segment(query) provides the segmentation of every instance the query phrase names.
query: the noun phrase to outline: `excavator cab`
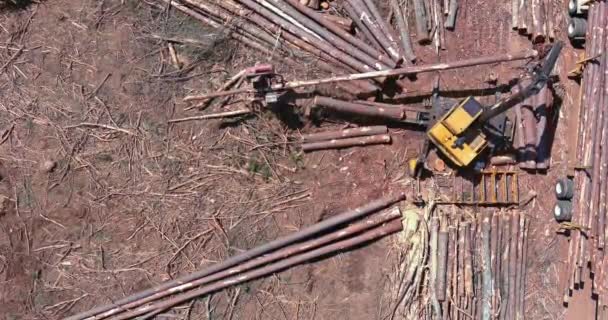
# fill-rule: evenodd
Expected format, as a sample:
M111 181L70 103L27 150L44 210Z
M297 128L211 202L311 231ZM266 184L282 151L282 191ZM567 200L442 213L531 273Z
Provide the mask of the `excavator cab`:
M486 137L480 127L475 130L468 130L479 117L484 110L482 105L472 97L468 97L449 111L433 126L427 132L428 138L436 145L438 149L454 163L458 166L468 166L475 158L479 154L485 149L488 144Z

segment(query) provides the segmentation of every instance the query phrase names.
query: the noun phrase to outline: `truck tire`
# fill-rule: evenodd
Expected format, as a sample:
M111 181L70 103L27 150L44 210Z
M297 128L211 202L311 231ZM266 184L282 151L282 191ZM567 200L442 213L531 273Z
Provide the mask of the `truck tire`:
M571 39L577 39L584 38L586 33L587 25L587 20L582 18L574 17L573 16L570 20L567 31L568 33L568 37Z
M572 202L567 200L559 200L555 205L553 215L554 213L554 218L559 222L570 221L572 218Z
M557 199L560 200L570 200L573 198L574 194L574 183L572 179L566 178L562 178L557 181L555 185L555 194Z

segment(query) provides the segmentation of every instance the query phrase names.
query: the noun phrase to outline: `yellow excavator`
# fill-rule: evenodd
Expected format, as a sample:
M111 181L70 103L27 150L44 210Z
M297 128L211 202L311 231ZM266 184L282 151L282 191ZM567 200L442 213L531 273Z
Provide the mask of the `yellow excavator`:
M491 120L504 113L527 98L536 94L546 85L564 44L557 42L552 47L547 54L543 62L535 66L532 71L532 78L530 84L520 90L516 93L504 99L489 107L484 107L473 97L469 97L452 107L435 122L430 124L427 133L427 140L420 156L416 159L410 160L409 167L410 173L415 176L419 176L427 155L430 146L429 141L457 167L466 167L470 165L483 153L494 138L500 138L504 137L504 131L499 130L491 124Z

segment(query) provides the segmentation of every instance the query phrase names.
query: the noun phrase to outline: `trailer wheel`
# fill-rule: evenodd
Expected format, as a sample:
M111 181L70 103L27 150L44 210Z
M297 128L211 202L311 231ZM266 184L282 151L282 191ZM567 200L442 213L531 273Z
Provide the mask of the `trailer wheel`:
M573 198L574 194L574 181L568 178L564 178L558 180L555 185L555 194L557 199L560 200L569 200Z
M575 0L570 0L568 3L568 11L570 16L574 16L578 14L577 1Z
M584 38L586 33L587 25L587 20L582 18L572 17L570 20L568 27L568 36L571 40L572 39Z
M556 204L554 208L554 218L559 222L570 221L572 218L572 202L567 200L561 200L556 203Z

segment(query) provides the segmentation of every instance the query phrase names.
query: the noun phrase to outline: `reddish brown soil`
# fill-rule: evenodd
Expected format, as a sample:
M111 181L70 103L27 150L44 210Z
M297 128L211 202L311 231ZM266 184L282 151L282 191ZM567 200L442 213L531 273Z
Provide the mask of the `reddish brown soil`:
M305 226L392 190L409 189L412 182L404 177L406 159L417 154L423 133L394 129L392 145L298 155L287 139L298 130L318 130L309 124L290 126L269 114L239 120L198 122L168 126L169 118L189 115L181 98L191 92L209 91L237 71L265 58L245 49L181 15L160 13L138 1L59 0L1 13L0 132L5 132L7 139L0 139L0 195L9 199L0 211L0 313L8 319L60 318L153 285ZM224 319L378 319L387 315L390 305L386 282L395 265L390 238L349 253L342 254L201 299L174 311L203 319L206 313ZM532 258L529 264L528 311L532 314L562 313L557 273L562 272L564 240L554 236L555 225L549 213L552 205L552 183L563 167L562 142L553 151L556 166L549 175L525 177L521 194L535 188L540 195L526 211L534 218ZM455 33L447 33L447 50L441 53L442 62L529 47L527 40L511 32L508 5L487 1L473 6L464 2ZM462 97L488 88L488 67L477 67L441 75L443 90ZM195 63L192 73L179 73L172 65L164 42L151 39L150 34L193 37L206 44L199 48L176 47L184 64ZM490 67L502 84L521 72L511 65ZM431 91L433 75L420 76L408 94ZM415 48L424 63L436 61L432 47ZM73 127L86 122L126 129L129 133L103 128ZM288 77L309 78L315 74L280 68ZM42 168L47 159L57 164L51 172ZM573 90L562 108L571 105ZM336 127L342 124L324 123L324 127ZM560 138L565 131L560 121Z

